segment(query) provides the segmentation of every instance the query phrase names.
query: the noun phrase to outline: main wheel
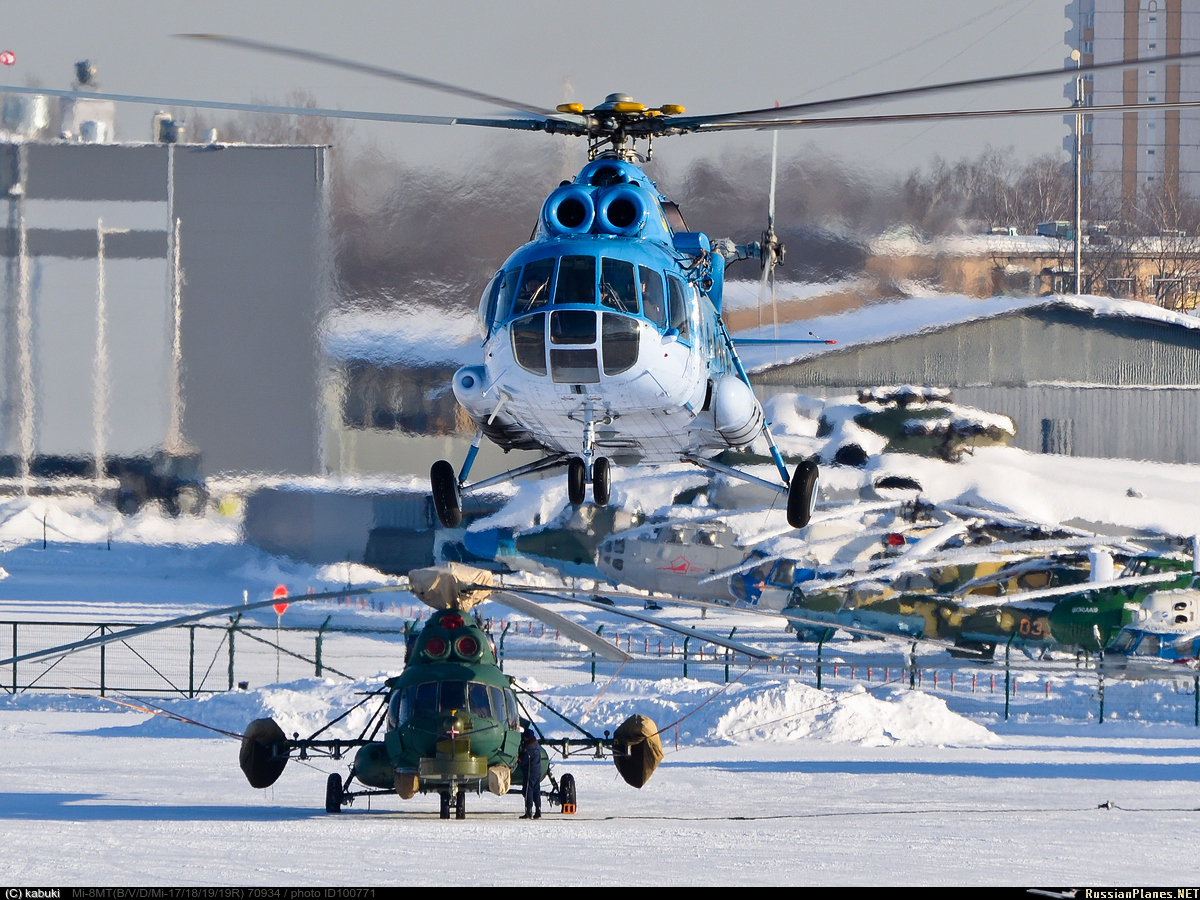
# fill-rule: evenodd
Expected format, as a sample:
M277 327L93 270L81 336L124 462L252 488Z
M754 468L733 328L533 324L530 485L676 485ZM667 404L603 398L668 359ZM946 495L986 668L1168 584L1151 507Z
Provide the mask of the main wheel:
M459 789L456 796L455 805L455 818L459 820L465 819L466 813L466 793L465 789Z
M325 809L327 813L340 813L343 799L343 786L340 774L333 773L328 776L325 801Z
M610 472L611 468L609 458L599 457L593 462L593 478L592 483L595 504L602 507L608 505L611 495L611 479Z
M793 474L789 487L787 502L787 521L794 528L803 528L810 522L816 500L819 472L817 465L807 460L798 464Z
M440 818L448 820L450 817L451 796L449 790L440 792Z
M568 467L568 497L571 504L578 506L584 504L586 484L586 466L582 458L575 457L570 460Z
M560 788L561 810L563 814L574 814L576 811L576 787L573 775L569 774L565 774L560 781Z
M457 528L462 521L460 492L457 477L451 464L444 460L438 460L431 468L432 495L437 516L442 525L447 528Z

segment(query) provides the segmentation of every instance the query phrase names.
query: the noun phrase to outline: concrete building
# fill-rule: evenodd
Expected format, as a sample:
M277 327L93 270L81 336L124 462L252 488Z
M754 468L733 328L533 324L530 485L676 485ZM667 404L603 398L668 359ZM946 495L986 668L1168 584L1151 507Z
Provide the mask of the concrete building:
M1113 216L1127 222L1136 222L1151 198L1200 198L1200 110L1163 110L1089 115L1084 117L1083 147L1085 190L1102 190L1120 198ZM1066 36L1067 45L1080 50L1082 64L1157 57L1200 50L1200 6L1189 0L1072 0L1065 8L1072 25ZM1139 68L1099 72L1084 76L1085 106L1200 100L1200 65L1148 64ZM1076 100L1073 82L1066 90L1068 100ZM1067 149L1073 151L1073 137L1067 137ZM1068 60L1065 67L1074 68L1074 61Z
M0 192L8 212L0 247L6 268L0 307L4 328L0 346L0 474L16 474L47 459L76 460L80 474L93 473L96 458L144 456L160 449L199 451L202 474L233 471L308 474L320 471L323 432L320 353L316 338L328 283L326 147L174 144L118 144L18 141L0 144Z

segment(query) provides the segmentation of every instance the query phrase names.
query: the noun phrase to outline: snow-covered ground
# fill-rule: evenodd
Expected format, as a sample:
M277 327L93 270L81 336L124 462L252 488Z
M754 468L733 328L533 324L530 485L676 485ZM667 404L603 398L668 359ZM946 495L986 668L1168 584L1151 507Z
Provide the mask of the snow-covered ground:
M597 734L634 712L649 714L665 730L667 758L643 790L627 788L609 762L576 757L558 766L578 779L579 813L522 823L515 798L471 797L466 821L441 821L430 797L361 799L338 816L323 813L324 779L346 762L295 760L273 788L250 789L237 768L237 740L96 695L35 692L1 695L0 882L26 887L75 885L694 884L1191 885L1200 826L1200 729L1193 724L1193 676L1149 682L1109 681L1102 724L1094 671L1021 669L1011 719L989 680L1002 666L970 669L930 650L920 690L910 691L898 675L904 645L827 644L823 691L815 689L812 647L802 648L777 623L740 612L668 608L663 615L773 648L789 667L732 665L727 687L720 665L695 666L685 679L678 661L600 666L593 684L587 659L547 634L509 633L506 672ZM270 557L237 543L236 519L167 520L150 511L126 520L80 501L33 499L0 502L1 621L51 619L144 621L266 597L280 581L296 592L367 582L368 572L343 565L321 569ZM1087 518L1113 526L1188 533L1200 498L1200 471L1186 467L1034 457L1004 448L982 451L959 465L883 457L864 478L904 466L943 501L985 500L1050 521ZM309 733L399 666L362 639L330 662L353 679L287 676L277 685L268 665L251 676L251 690L157 703L212 727L236 732L258 715L273 715L288 732ZM396 594L397 609L296 604L286 615L294 623L394 623L411 614L410 600ZM581 622L627 633L634 647L651 640L649 626L621 626L584 607L559 608ZM670 491L638 490L647 504L669 503ZM344 735L361 730L366 712L343 722ZM483 616L521 620L487 604ZM562 734L558 721L542 716L551 734Z

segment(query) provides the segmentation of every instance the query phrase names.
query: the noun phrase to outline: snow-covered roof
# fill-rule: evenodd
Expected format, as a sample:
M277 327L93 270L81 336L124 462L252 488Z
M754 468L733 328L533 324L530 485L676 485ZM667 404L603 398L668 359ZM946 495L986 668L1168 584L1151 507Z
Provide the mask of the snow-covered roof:
M1003 297L977 298L961 295L933 295L913 297L861 307L854 310L779 325L779 338L800 339L812 336L838 341L833 345L744 346L737 351L748 371L812 357L851 346L878 343L911 335L935 331L955 325L1039 309L1073 309L1099 317L1115 317L1162 323L1190 329L1200 329L1200 319L1141 302L1094 296L1054 295L1030 298ZM740 332L734 338L771 338L774 330L766 328Z
M480 362L482 358L478 321L473 311L436 311L428 305L415 305L401 311L374 312L358 311L337 312L328 316L321 326L321 346L327 356L336 361L362 360L379 365L408 365L412 366L461 365Z

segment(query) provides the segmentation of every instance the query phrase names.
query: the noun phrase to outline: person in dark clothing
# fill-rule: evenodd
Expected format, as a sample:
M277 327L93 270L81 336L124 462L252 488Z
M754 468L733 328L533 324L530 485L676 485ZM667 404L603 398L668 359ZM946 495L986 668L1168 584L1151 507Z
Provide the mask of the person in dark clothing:
M540 746L532 729L526 728L523 734L518 759L518 768L523 778L523 792L525 800L525 813L520 818L525 819L541 817L540 803L541 799L540 783L542 774L541 767L541 751Z

